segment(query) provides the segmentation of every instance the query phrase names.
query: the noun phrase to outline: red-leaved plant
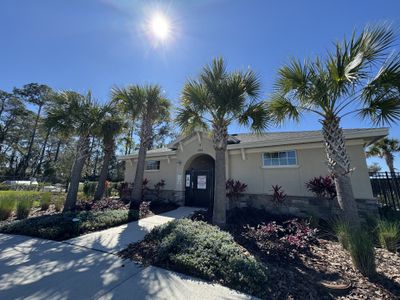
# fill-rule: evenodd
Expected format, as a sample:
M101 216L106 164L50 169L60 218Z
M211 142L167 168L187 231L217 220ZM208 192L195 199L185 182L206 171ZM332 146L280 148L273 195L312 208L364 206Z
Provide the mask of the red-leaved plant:
M161 199L160 198L161 190L165 187L165 183L166 184L164 179L162 179L154 185L154 188L156 195L157 200Z
M247 184L243 183L238 180L228 179L226 182L226 195L229 199L234 201L238 201L242 195L247 189Z
M272 199L271 199L274 204L274 205L278 206L283 204L285 200L287 195L284 191L282 187L283 186L276 185L272 185L272 190L273 194L272 195Z
M311 192L316 196L322 198L326 198L332 200L336 198L336 190L334 181L332 177L333 176L318 176L320 177L315 177L309 180L306 184L307 189Z

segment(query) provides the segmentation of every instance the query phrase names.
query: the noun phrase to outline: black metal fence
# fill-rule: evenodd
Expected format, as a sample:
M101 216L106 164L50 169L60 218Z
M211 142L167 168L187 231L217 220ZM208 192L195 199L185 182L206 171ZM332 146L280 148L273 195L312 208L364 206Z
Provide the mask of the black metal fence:
M396 211L400 211L400 172L376 172L374 173L370 173L370 179L374 197L378 197L377 198L381 207L392 209Z

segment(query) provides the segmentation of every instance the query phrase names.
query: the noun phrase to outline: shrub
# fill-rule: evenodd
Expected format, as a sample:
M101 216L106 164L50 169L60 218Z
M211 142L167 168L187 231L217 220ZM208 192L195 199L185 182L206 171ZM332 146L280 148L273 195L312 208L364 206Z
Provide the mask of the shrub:
M0 195L0 221L7 220L11 215L15 208L16 203L15 198L12 198L2 197L2 195Z
M65 195L57 195L54 199L54 207L57 212L61 211L62 208L64 204L65 199Z
M186 219L176 220L152 230L140 244L151 245L151 251L147 251L148 257L154 264L162 266L184 273L220 283L229 287L263 298L267 298L267 269L252 256L244 252L229 233L222 231L218 228L207 224L203 222L193 221ZM130 255L129 248L123 254L125 257Z
M282 187L283 186L276 185L272 185L272 189L273 193L272 196L272 201L274 204L274 205L278 206L283 204L287 196Z
M90 197L94 196L95 190L96 192L97 182L91 181L85 181L83 187L83 194L84 192L85 196Z
M165 183L166 184L164 179L162 179L154 185L154 189L156 194L156 200L160 200L161 190L165 187Z
M364 276L371 277L376 274L375 253L374 249L373 242L370 235L368 231L361 229L350 229L348 234L349 240L349 251L354 265Z
M381 247L387 249L388 251L396 253L397 249L397 243L399 242L400 238L400 228L399 223L386 220L380 220L378 223L377 228L378 236Z
M315 177L309 180L306 184L307 189L315 195L315 196L323 198L327 198L332 200L336 198L336 190L334 182L332 176L318 176L320 177Z
M88 232L105 229L114 226L120 225L138 219L138 211L116 210L106 210L108 211L94 212L80 212L76 214L69 213L63 214L46 215L17 221L0 226L0 233L19 234L55 240L65 240ZM79 222L73 222L74 217L75 218L79 219Z
M311 228L308 222L296 219L292 219L277 225L277 222L273 221L266 224L261 224L256 227L246 226L244 235L247 240L254 243L257 248L268 255L279 259L294 258L296 253L300 251L308 250L309 246L316 241L316 237L317 229Z
M32 207L32 200L28 197L23 198L22 196L17 202L16 209L16 215L17 219L26 219L29 215L30 211Z
M144 218L145 217L151 213L150 208L150 201L144 201L140 203L139 210L139 216L140 218Z
M242 195L247 189L247 184L243 183L238 180L228 179L226 182L226 196L232 201L239 201L239 200Z
M41 194L40 199L40 204L41 210L47 210L49 208L51 200L51 196L52 196L51 192L45 192Z

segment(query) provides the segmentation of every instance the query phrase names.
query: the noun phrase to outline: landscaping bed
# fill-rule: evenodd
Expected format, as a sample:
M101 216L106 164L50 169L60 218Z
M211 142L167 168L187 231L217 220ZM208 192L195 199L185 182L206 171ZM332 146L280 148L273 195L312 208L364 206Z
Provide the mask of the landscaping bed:
M87 233L104 229L133 221L138 220L139 216L138 211L133 210L131 211L123 209L124 210L85 211L74 213L57 214L47 215L19 220L4 224L0 226L0 233L17 234L30 236L59 241L71 238Z
M333 232L329 231L329 224L315 220L301 220L292 216L270 215L261 210L253 209L239 209L228 213L228 225L224 231L205 223L211 219L208 212L197 212L192 216L192 220L179 220L157 229L148 234L143 241L131 245L125 250L121 252L122 256L142 263L155 265L223 284L234 289L266 299L400 299L400 255L381 248L375 248L377 273L371 278L362 275L353 265L351 256L334 237ZM236 249L238 255L250 259L252 268L248 268L244 262L239 269L229 267L230 262L226 255L225 248ZM233 281L229 279L239 273L241 277ZM260 276L261 269L265 276ZM254 277L254 282L248 279ZM314 229L318 224L318 231Z
M267 268L235 242L230 234L204 222L197 222L186 219L172 221L160 227L154 229L141 241L131 245L125 250L120 253L122 257L148 264L159 266L215 282L260 297L266 297L268 293L268 280L269 272Z

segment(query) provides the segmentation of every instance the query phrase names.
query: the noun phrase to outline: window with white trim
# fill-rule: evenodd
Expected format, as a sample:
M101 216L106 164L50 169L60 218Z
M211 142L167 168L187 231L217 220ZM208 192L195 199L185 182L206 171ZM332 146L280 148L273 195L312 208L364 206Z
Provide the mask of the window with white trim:
M158 160L149 160L147 161L146 162L146 170L159 170L160 168L160 161Z
M297 155L295 150L289 150L291 151L287 151L273 152L263 153L263 166L265 167L280 166L293 166L297 165Z

